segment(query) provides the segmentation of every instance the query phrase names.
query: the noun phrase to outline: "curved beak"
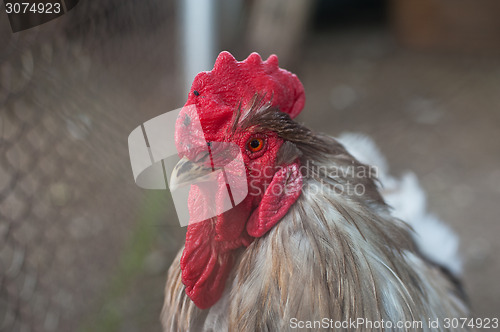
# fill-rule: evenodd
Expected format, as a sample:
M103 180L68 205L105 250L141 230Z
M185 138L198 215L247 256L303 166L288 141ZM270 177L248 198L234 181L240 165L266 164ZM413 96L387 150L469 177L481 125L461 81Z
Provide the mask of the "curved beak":
M169 187L171 191L184 186L198 183L203 182L215 180L217 176L217 172L210 167L203 164L203 158L197 162L194 162L185 157L183 157L175 166L171 174L170 178Z

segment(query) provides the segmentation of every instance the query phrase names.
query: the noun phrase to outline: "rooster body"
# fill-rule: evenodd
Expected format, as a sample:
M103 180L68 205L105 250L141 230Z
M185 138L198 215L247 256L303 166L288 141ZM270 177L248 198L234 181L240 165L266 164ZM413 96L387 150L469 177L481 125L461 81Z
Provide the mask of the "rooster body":
M270 101L266 103L253 102L244 115L240 117L241 108L235 109L230 122L236 134L226 136L235 141L242 135L251 135L240 144L242 149L257 135L266 139L266 148L273 157L264 160L249 153L246 167L272 166L276 173L263 181L264 188L278 180L287 188L300 186L300 194L293 190L267 201L270 190L257 194L248 202L244 201L238 206L248 206L248 212L242 208L234 215L211 218L203 222L188 226L186 245L178 254L168 273L162 319L164 331L254 331L331 330L343 323L356 321L358 325L342 325L343 330L449 330L443 324L445 318L468 317L468 309L459 285L450 273L423 255L413 239L411 227L394 217L384 201L370 167L357 160L336 139L314 133L296 122L277 105ZM220 222L228 220L235 224L242 221L243 227L232 226L230 236L220 232ZM195 257L209 255L199 272ZM429 327L429 321L440 321L440 327ZM411 326L397 327L398 322L420 324ZM250 173L249 182L255 180Z

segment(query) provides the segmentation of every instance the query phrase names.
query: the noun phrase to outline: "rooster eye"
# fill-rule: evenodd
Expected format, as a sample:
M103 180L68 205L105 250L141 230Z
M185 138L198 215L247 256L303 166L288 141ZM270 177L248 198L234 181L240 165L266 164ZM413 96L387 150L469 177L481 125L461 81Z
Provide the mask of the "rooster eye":
M248 141L247 146L248 150L252 152L257 152L263 149L264 143L263 139L259 138L253 138Z

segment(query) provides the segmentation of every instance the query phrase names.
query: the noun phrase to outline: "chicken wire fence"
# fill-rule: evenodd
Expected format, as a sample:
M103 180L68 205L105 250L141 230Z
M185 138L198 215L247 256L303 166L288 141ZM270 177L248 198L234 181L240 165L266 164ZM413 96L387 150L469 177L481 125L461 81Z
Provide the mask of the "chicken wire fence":
M63 17L57 22L16 34L11 34L6 15L0 18L0 156L0 331L73 331L85 327L85 320L102 311L100 305L106 302L106 290L118 266L129 239L134 237L140 207L144 201L143 192L135 187L131 173L126 142L129 132L148 117L147 113L137 111L134 99L116 87L116 80L100 74L100 67L94 61L104 57L92 54L91 49L103 47L105 39L116 34L116 39L125 40L123 28L141 24L145 34L159 25L159 20L172 10L170 6L152 1L136 6L130 1L110 1L83 2L77 6L71 20ZM127 311L127 303L111 303L121 311ZM150 244L139 243L139 249L146 253ZM147 234L156 231L155 225L148 225ZM126 324L131 331L138 326ZM144 242L152 238L142 236ZM80 24L74 24L75 17Z

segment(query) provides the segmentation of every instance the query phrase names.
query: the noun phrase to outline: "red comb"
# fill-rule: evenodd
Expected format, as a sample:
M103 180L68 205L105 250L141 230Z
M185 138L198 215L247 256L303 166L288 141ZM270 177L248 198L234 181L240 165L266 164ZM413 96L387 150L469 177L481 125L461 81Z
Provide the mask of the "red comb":
M219 54L212 71L199 73L193 82L186 105L196 105L206 138L214 140L215 137L208 137L216 134L220 135L229 123L235 110L241 105L243 111L248 110L256 94L262 99L263 104L270 101L271 105L288 114L293 118L299 114L305 104L305 96L302 84L295 75L283 69L279 68L277 55L272 55L264 62L257 53L252 53L246 60L239 62L228 52L224 51Z

